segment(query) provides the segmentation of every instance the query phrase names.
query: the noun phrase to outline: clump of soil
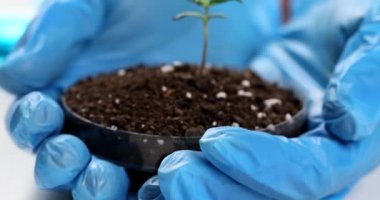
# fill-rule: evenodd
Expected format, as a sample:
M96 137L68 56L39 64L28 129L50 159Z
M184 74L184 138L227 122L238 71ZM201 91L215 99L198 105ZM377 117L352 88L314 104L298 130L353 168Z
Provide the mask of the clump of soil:
M134 69L120 70L116 73L86 79L81 81L69 89L65 95L66 102L73 111L83 117L97 123L115 130L119 129L134 132L158 135L183 136L201 136L207 128L220 126L238 126L254 130L266 128L270 130L274 125L292 118L301 108L301 103L293 96L292 92L281 89L275 85L266 83L250 71L239 72L226 69L208 68L201 75L198 68L189 64L177 64L152 67L140 66Z

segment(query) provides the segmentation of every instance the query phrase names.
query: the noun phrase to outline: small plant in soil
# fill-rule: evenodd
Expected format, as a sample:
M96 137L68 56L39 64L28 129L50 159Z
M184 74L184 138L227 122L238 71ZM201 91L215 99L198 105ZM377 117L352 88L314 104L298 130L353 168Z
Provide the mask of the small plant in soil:
M174 17L175 20L180 20L189 17L193 17L198 18L202 21L203 25L203 46L201 64L200 66L201 68L200 72L202 73L206 65L206 62L208 50L208 35L209 23L211 19L220 18L225 18L225 16L221 13L209 13L209 10L211 6L213 6L231 1L243 2L240 0L190 0L190 2L194 3L202 7L203 7L204 13L195 12L193 11L189 11L181 13Z
M188 149L199 150L199 139L207 129L220 126L237 126L253 130L264 130L271 133L289 136L296 136L300 133L305 118L301 111L302 105L291 91L282 89L273 84L264 82L250 70L242 71L235 71L225 68L205 67L207 55L209 21L214 18L223 18L222 14L213 14L208 12L211 6L234 0L190 0L204 8L204 13L186 12L177 15L175 19L179 20L188 17L196 17L202 20L204 27L203 32L204 36L201 65L176 62L152 66L141 65L119 70L114 73L90 77L80 81L68 89L62 98L62 102L67 115L65 123L66 132L73 133L83 140L93 153L119 163L130 169L154 172L164 156L176 150Z

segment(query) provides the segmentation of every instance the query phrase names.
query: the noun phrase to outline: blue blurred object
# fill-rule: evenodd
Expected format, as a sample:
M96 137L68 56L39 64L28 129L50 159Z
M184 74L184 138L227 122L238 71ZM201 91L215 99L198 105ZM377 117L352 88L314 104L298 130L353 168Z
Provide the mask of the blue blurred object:
M15 46L25 31L28 25L34 16L38 7L42 2L42 0L16 0L9 2L1 2L0 5L0 57L6 56Z
M26 28L29 23L30 19L25 19L19 18L19 19L11 17L3 16L0 15L0 56L6 56L14 47L19 39L20 39Z
M234 127L222 127L209 129L200 141L202 153L187 151L176 152L165 158L159 169L158 180L162 194L166 199L212 199L221 194L226 197L230 194L235 194L232 199L342 199L347 192L361 177L377 167L380 163L380 108L378 104L380 100L379 86L380 80L380 6L378 2L348 0L343 1L337 0L316 7L303 17L282 30L281 38L266 47L252 63L252 69L268 81L277 83L293 89L307 98L310 112L310 131L297 138L287 138ZM141 190L146 192L149 187L155 191L154 196L158 196L157 183L153 185L146 184ZM261 198L253 193L242 192L239 185L265 196Z

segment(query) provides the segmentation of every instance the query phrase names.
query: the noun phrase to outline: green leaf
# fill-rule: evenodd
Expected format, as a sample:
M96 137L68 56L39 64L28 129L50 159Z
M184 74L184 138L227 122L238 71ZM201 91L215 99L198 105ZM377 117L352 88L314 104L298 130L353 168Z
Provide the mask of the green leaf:
M237 2L242 3L242 0L188 0L191 2L204 7L209 7L215 5L229 2L233 1Z
M180 13L173 18L175 20L179 20L189 17L197 17L203 20L205 18L203 14L197 12L193 12L189 11L190 12L184 12Z
M188 0L191 2L204 7L209 7L211 5L211 1L213 0Z
M242 3L242 0L211 0L211 4L209 5L215 5L223 3L225 3L233 1L237 2Z

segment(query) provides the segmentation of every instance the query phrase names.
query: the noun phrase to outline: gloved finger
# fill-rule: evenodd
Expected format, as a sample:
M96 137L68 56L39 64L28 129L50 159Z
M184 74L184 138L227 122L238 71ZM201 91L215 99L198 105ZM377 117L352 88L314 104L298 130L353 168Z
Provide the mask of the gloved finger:
M163 200L165 199L161 192L160 187L159 180L157 176L154 176L146 181L143 185L138 192L138 199L141 200Z
M370 170L374 169L380 162L380 153L378 146L380 139L380 132L357 143L345 143L329 138L325 133L324 126L320 127L299 138L294 138L290 139L280 136L275 136L267 134L235 127L226 127L214 128L207 131L200 142L201 149L206 158L215 166L230 177L253 190L262 192L265 195L277 199L319 199L335 193L341 190L358 179Z
M12 105L10 110L7 115L7 127L12 137L18 146L29 149L35 149L45 138L49 136L57 133L60 131L64 121L64 115L62 110L58 104L53 100L46 96L38 92L32 92L17 101Z
M165 199L174 199L179 200L184 199L238 199L243 200L246 199L255 199L259 200L263 199L267 199L262 195L240 184L227 176L211 165L203 156L201 152L189 151L179 151L171 154L164 159L161 164L158 171L158 175L161 191Z
M99 31L105 18L106 5L108 1L98 0L69 0L65 1L55 0L47 2L38 15L30 25L21 42L15 50L6 58L5 62L0 65L0 86L13 93L21 95L34 90L41 90L64 73L66 65L76 57L83 49L88 41L92 39Z
M90 153L85 144L79 139L73 136L69 135L58 135L50 138L45 141L38 150L36 162L35 167L35 177L38 187L42 189L56 189L70 184L87 165L90 161L91 157Z
M334 134L341 139L351 141L356 141L374 133L380 122L380 108L378 104L380 100L379 88L380 76L380 4L375 4L366 18L358 32L352 37L345 50L340 61L335 70L334 74L328 87L324 103L323 116L326 123L326 127L330 133Z
M129 179L124 169L124 168L103 160L97 158L93 156L91 161L85 169L79 176L73 188L72 193L74 199L109 200L122 200L127 198L127 193L129 186Z

